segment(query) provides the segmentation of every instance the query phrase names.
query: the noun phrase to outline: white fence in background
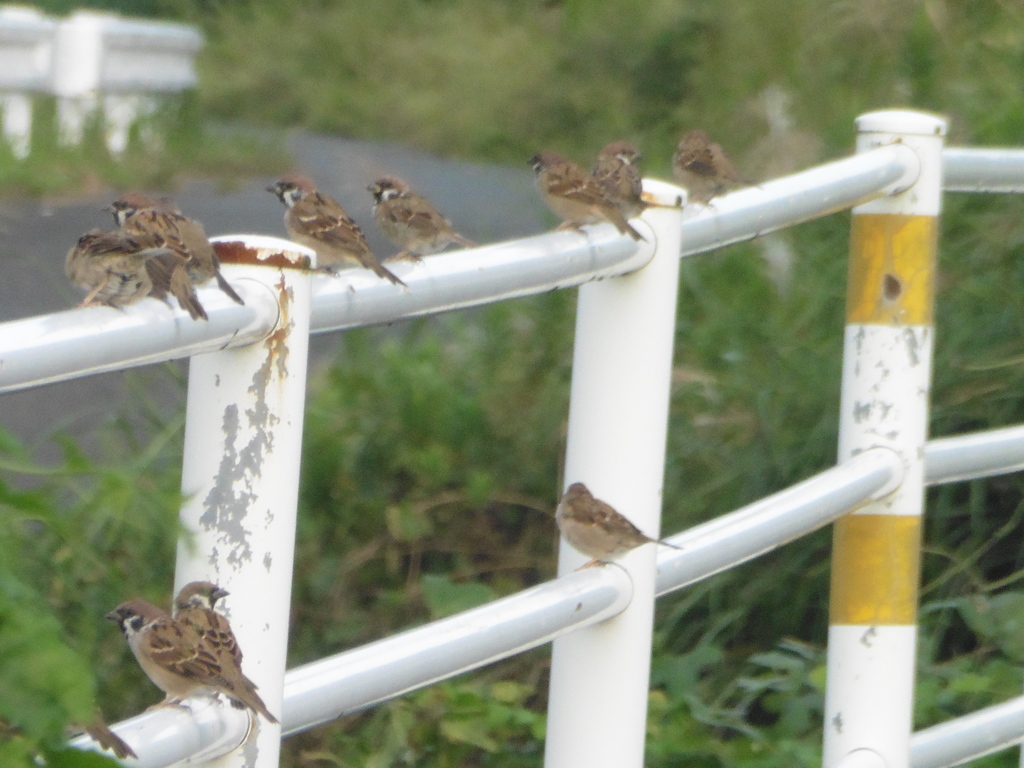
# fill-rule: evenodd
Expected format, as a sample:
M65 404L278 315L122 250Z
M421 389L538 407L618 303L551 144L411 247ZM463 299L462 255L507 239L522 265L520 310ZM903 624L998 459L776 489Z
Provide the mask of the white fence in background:
M92 11L78 11L63 19L50 18L33 9L19 6L1 6L0 11L0 96L2 100L4 137L17 157L25 158L30 146L33 95L49 94L57 97L59 130L62 141L72 144L81 140L85 126L99 112L103 116L107 147L116 154L126 149L130 126L151 114L158 104L157 94L180 91L196 86L194 58L204 42L200 32L189 26L166 22L131 19Z
M246 672L258 683L270 710L281 713L281 729L260 721L255 739L245 743L250 718L220 701L196 700L189 710L166 708L149 711L114 727L148 768L220 758L219 766L275 767L280 737L554 640L546 767L639 768L642 764L653 599L751 559L853 513L921 498L924 486L1024 469L1024 425L914 444L909 438L849 444L851 426L845 427L849 459L793 487L668 538L681 549L643 547L613 566L573 571L581 557L563 545L558 578L510 597L284 672L308 331L353 328L580 285L565 482L582 480L654 534L659 526L676 271L679 258L855 206L855 228L874 226L881 252L907 258L906 231L898 229L899 249L877 224L926 225L937 216L941 189L1024 192L1024 150L941 149L943 121L919 113L885 112L862 117L857 155L730 194L695 212L671 207L683 191L663 182L645 180L646 191L670 207L649 210L636 224L647 241L636 243L606 224L578 233L556 232L395 265L406 291L359 269L328 277L292 268L308 252L291 242L253 235L217 238L225 273L246 303L240 307L214 288L200 291L210 319L199 323L153 299L125 309L77 309L0 324L0 392L182 357L191 357L184 453L182 522L196 534L196 549L179 547L175 589L193 578L211 578L231 591L231 620L246 654ZM1024 738L1024 696L911 735L905 678L878 681L877 670L914 663L903 648L871 643L873 627L861 638L869 652L829 662L829 699L843 711L825 719L826 747L827 765L943 768L1004 747ZM876 274L877 308L895 306L909 317L923 308L898 303L916 290L895 261L892 274ZM851 364L872 352L865 343L846 360L843 408L860 414ZM902 417L917 418L903 393L919 398L919 380L891 394ZM909 319L908 334L927 333L929 314L921 324ZM875 713L886 711L885 722L866 730ZM871 559L888 569L887 551Z

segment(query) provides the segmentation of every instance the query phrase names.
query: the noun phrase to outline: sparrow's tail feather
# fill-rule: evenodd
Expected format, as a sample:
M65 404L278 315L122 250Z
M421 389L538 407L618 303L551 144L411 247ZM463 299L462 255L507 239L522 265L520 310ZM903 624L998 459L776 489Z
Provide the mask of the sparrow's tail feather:
M370 268L377 275L388 280L393 284L407 287L405 283L381 264L375 260L367 260L366 266Z
M242 676L242 680L239 686L242 689L237 697L239 701L255 710L264 716L270 722L276 724L279 722L270 712L261 698L256 691L256 685L246 677Z
M637 241L642 240L646 242L646 239L636 230L631 226L622 214L617 208L611 208L606 213L607 219L616 226L621 233L629 235L633 239Z
M471 240L465 237L458 233L453 233L453 242L463 246L463 247L470 248L477 247L478 244Z
M683 548L664 540L656 540L656 543L665 546L681 551Z
M130 757L137 759L137 755L127 743L111 730L98 716L93 722L85 726L85 730L93 740L105 749L112 751L118 758L123 759Z
M208 314L200 303L193 286L184 268L180 267L175 269L171 276L170 291L176 298L181 308L186 310L194 320L201 318L208 321Z
M218 270L215 275L219 288L232 299L232 300L241 305L245 304L244 300L238 295Z

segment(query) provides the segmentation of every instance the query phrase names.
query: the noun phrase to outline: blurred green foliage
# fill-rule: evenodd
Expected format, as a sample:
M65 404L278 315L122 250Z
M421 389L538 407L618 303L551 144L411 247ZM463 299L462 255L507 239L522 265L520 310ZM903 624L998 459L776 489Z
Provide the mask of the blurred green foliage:
M36 97L33 106L33 125L29 154L25 159L16 158L7 145L0 141L0 189L7 196L35 196L72 190L94 193L104 186L118 188L134 187L169 188L187 178L198 176L214 177L225 186L258 173L272 173L288 166L288 160L278 135L212 126L202 118L200 104L195 92L164 96L154 113L137 121L130 129L128 146L121 156L113 156L107 148L99 112L87 125L81 143L68 145L58 139L56 101L50 97Z
M652 169L664 169L679 133L699 124L730 149L748 175L765 178L850 151L856 114L902 104L949 115L952 143L1019 144L1024 120L1024 10L1017 4L935 0L862 1L640 0L385 0L381 2L165 0L158 9L201 25L207 34L199 96L205 114L254 123L295 125L414 144L445 153L520 162L544 145L584 158L612 138L631 137L643 145ZM516 591L553 576L556 534L553 521L568 403L574 296L562 292L341 336L336 363L312 377L307 411L289 663L299 664ZM666 478L664 532L676 531L746 504L834 464L849 220L841 214L752 243L685 260L682 267ZM36 637L30 652L66 658L59 673L42 671L26 684L15 711L0 710L0 749L29 753L56 748L60 723L86 716L94 687L107 717L127 716L158 698L102 614L134 593L164 604L170 596L181 423L152 422L141 438L118 431L102 459L88 458L67 438L62 462L41 469L14 440L0 443L0 644ZM819 764L827 611L829 534L826 530L658 602L647 753L650 766L809 766ZM1021 693L1024 479L1011 476L934 488L928 492L915 726L924 727ZM950 195L942 221L932 435L1024 422L1024 236L1019 199ZM548 655L540 649L288 739L282 763L293 766L540 766ZM1017 764L1009 750L978 761L985 766Z

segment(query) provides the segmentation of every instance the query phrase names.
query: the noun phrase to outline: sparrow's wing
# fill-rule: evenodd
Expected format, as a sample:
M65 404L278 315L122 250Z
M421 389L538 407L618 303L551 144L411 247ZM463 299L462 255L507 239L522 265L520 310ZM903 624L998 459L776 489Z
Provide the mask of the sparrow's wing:
M347 251L369 252L369 246L361 230L355 222L339 204L319 193L314 193L296 203L292 211L309 236L327 245Z
M436 234L451 231L451 223L423 197L411 193L400 198L397 205L393 205L391 209L397 220L409 226L424 237L430 237Z
M750 183L742 177L736 169L729 158L717 143L713 143L710 147L710 153L713 159L713 163L717 170L719 176L723 179L730 182L743 184Z
M202 644L197 634L193 630L169 619L156 622L146 635L147 649L151 658L162 667L181 677L204 682L220 676L221 669L215 655Z
M610 203L596 183L588 176L577 169L564 169L549 176L547 187L550 194L588 205L607 207Z
M615 510L612 506L601 500L595 498L582 505L584 509L583 513L585 522L597 526L606 531L617 534L627 530L630 535L645 541L647 537L629 520Z
M235 664L240 666L243 656L229 623L225 617L213 610L204 610L207 626L204 633L204 640L219 654L225 654L233 660Z

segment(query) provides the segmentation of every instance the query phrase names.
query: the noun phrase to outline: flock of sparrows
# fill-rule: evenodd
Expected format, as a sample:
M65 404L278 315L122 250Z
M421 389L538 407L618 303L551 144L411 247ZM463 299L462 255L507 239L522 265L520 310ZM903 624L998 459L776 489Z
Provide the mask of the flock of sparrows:
M152 682L165 693L165 700L154 706L183 706L184 699L195 696L215 697L223 693L234 707L261 714L272 723L278 723L257 692L257 687L242 671L243 654L226 617L216 610L216 603L229 593L212 582L196 581L185 585L174 599L171 614L139 597L120 604L105 617L117 623L139 665ZM566 490L556 509L556 522L563 536L576 549L592 558L581 569L613 560L645 544L653 543L680 549L676 545L649 537L609 504L595 497L583 483L575 482ZM135 756L135 752L98 718L85 729L97 742L120 757Z
M81 236L66 257L65 271L70 281L87 292L80 306L104 305L122 307L150 296L166 301L172 295L193 319L208 318L193 288L215 278L219 288L239 304L244 303L220 273L218 258L200 223L183 215L171 198L155 198L129 192L110 206L118 228L110 231L95 229ZM291 239L318 252L318 268L332 273L349 264L358 264L396 285L406 286L382 261L420 260L453 244L474 247L426 198L411 190L403 180L387 175L367 187L373 198L373 217L380 230L402 250L381 261L372 251L360 227L337 201L317 190L310 178L295 173L267 188L286 206L285 225ZM615 141L602 149L591 174L556 152L543 151L531 158L538 190L546 205L562 219L561 230L606 221L637 241L645 238L628 222L651 205L642 198L642 178L637 165L641 153L627 141ZM673 171L693 202L706 204L714 197L745 183L721 148L699 129L684 135L673 157Z

